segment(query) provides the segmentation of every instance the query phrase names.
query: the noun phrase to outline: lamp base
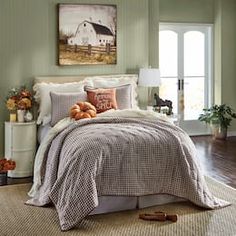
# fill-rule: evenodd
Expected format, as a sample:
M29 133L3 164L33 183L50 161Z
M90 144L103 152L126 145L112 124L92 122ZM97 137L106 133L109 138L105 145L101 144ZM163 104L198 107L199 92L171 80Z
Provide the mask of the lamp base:
M147 111L153 111L153 106L148 105L146 108Z

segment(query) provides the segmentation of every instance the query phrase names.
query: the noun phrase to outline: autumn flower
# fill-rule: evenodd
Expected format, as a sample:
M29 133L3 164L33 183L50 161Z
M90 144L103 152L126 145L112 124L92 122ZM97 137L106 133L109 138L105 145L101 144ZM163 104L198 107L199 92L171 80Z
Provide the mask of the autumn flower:
M9 111L13 111L18 109L21 110L27 110L31 108L32 106L32 102L33 98L32 95L29 90L28 91L25 87L22 87L18 88L12 88L8 93L6 100L6 106Z
M31 100L28 98L22 98L18 101L17 105L18 109L22 110L26 110L30 109L32 104L31 105Z
M6 103L6 106L8 110L12 111L17 109L17 104L15 99L9 98Z

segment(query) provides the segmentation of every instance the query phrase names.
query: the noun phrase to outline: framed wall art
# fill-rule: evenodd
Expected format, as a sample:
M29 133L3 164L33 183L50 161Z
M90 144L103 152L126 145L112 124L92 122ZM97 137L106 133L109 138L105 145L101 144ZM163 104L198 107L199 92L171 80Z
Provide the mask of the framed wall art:
M59 22L58 26L59 48L59 65L76 65L116 64L117 58L117 10L116 5L80 4L58 4L58 10Z

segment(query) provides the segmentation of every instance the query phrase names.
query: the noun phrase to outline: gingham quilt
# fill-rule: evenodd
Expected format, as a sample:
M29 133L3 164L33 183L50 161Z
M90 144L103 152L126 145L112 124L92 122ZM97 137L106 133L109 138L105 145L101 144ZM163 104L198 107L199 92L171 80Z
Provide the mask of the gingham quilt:
M37 196L27 202L29 204L42 206L52 202L55 206L59 216L60 224L62 230L68 230L78 225L94 208L98 206L98 196L104 195L129 196L138 196L161 193L169 194L181 197L189 200L199 206L206 208L213 209L225 206L230 204L222 200L215 198L209 191L199 167L194 145L188 135L179 128L174 125L167 122L155 119L113 118L104 118L85 119L71 124L56 136L50 144L44 158L42 177L42 185L39 190Z

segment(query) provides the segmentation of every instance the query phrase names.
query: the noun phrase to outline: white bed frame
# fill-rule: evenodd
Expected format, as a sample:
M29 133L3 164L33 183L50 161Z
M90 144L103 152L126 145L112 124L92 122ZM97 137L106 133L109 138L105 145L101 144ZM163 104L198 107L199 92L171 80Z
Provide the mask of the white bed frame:
M107 213L121 211L125 210L138 209L159 205L166 204L171 202L175 202L186 201L186 200L178 197L166 194L154 194L156 195L138 196L101 196L98 198L99 203L98 207L93 210L90 215ZM48 83L61 83L76 82L81 81L87 77L93 77L90 75L80 75L78 76L41 76L35 78L34 83L39 83L43 82ZM117 78L122 77L130 77L131 80L138 77L134 74L117 74L115 75L93 75L96 76L107 78L106 77L110 78L113 77Z

